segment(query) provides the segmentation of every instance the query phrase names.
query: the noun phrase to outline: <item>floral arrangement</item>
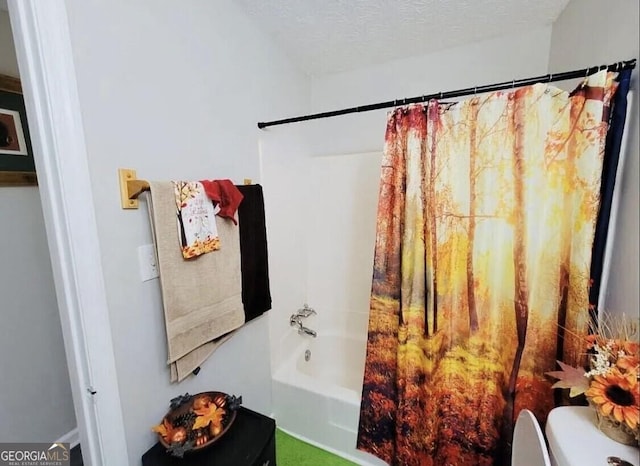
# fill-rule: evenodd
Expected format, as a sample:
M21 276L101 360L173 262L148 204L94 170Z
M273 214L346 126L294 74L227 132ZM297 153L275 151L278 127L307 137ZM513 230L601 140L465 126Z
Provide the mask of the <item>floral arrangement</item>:
M616 440L629 444L640 442L640 348L637 332L637 324L622 321L600 326L596 333L586 337L589 370L575 368L558 360L561 371L546 372L550 376L559 380L551 388L570 388L569 396L574 397L584 394L590 406L596 410L600 429Z

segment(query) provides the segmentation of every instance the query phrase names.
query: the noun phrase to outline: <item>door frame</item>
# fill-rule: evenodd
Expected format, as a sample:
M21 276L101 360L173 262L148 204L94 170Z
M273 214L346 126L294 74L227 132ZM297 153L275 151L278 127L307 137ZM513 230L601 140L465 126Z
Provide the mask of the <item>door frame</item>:
M52 267L75 411L85 466L128 465L128 455L111 333L91 184L67 13L64 0L9 0L8 5L30 131Z

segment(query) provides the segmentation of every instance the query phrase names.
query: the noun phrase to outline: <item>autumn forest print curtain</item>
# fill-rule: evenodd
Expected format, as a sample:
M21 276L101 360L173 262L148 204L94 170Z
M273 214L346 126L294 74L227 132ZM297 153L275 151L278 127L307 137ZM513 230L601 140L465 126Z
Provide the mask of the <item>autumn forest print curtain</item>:
M590 77L571 94L546 84L480 96L456 103L432 102L395 110L388 117L379 196L376 243L365 370L357 447L378 456L392 465L471 466L502 464L509 449L514 420L521 408L531 409L543 423L554 402L551 383L543 374L555 369L556 358L575 365L584 351L578 336L587 332L589 266L600 197L600 183L610 101L616 87L613 74L602 71Z

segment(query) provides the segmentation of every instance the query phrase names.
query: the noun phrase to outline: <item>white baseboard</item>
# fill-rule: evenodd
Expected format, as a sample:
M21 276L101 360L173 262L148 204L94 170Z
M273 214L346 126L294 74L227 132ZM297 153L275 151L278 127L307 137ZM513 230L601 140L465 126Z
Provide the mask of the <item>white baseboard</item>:
M64 435L58 439L57 438L56 443L69 443L71 448L72 448L79 444L80 442L79 432L77 428L74 428L74 429Z

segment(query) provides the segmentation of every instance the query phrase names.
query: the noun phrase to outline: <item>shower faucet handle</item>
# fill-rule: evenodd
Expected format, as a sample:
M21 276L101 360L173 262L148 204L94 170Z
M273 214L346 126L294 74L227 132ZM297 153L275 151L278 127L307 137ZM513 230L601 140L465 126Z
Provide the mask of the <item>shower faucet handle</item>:
M305 303L302 309L298 309L296 313L292 314L289 321L291 326L296 326L298 329L298 334L303 335L308 335L312 337L317 337L317 332L304 326L301 319L317 314L315 310L311 308Z
M315 310L314 309L309 307L305 302L302 309L298 309L297 314L295 315L305 318L310 316L311 315L315 315L317 314Z

